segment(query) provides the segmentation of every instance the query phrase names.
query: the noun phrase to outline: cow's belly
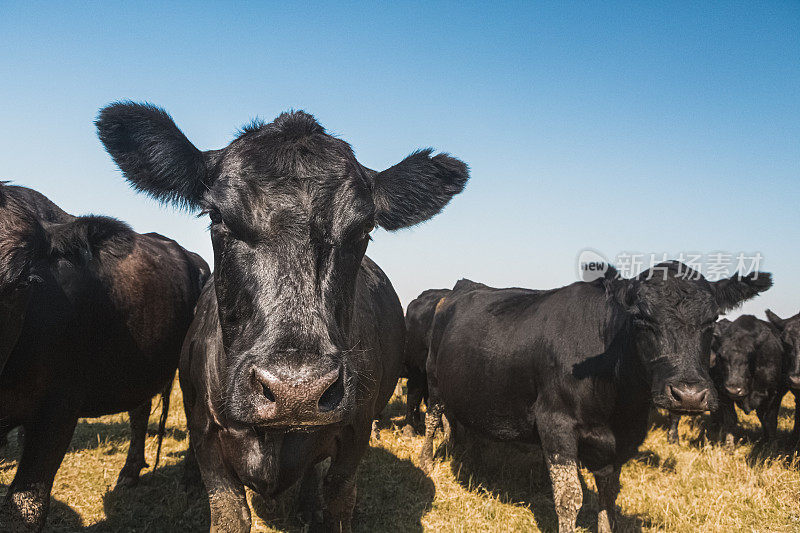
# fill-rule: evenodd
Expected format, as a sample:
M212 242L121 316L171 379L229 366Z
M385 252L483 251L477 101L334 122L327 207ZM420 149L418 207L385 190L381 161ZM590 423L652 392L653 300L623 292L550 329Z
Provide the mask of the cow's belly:
M80 416L89 417L100 416L134 409L158 394L173 377L177 368L179 355L178 348L165 353L147 354L128 348L128 350L118 349L114 355L105 358L101 364L92 364L89 372L90 380L85 393ZM98 360L101 356L92 359Z
M502 354L489 354L478 351L457 351L446 348L438 353L436 370L439 393L447 414L454 417L465 426L497 440L510 441L536 442L535 420L531 415L536 396L536 391L529 376L520 370L515 363L504 358ZM495 359L487 363L487 358Z

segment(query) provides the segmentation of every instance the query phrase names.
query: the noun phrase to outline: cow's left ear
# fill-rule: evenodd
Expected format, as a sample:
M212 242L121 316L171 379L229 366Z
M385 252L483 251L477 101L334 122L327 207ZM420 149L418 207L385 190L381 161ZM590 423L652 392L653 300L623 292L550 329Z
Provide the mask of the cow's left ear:
M463 162L444 153L431 157L432 149L428 148L413 153L397 164L375 175L374 180L374 200L376 212L375 216L377 224L388 230L394 230L415 225L434 216L442 210L454 195L462 192L469 178L468 166Z
M745 301L768 289L772 286L772 277L770 273L756 271L746 275L737 274L732 277L713 282L711 284L715 300L721 312L725 312L735 308Z
M51 224L46 228L49 247L49 254L51 259L63 257L80 267L86 264L94 257L98 255L101 249L106 249L113 254L123 256L129 254L135 243L135 233L126 223L111 217L90 215L77 217L72 221L61 223Z
M781 318L769 309L766 309L765 314L768 319L778 330L782 331L785 327L785 319Z

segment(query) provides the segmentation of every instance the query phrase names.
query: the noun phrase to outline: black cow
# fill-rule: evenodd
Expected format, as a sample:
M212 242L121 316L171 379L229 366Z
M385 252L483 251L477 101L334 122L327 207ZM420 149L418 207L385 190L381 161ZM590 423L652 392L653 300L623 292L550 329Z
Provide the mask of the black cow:
M0 529L41 529L45 521L53 479L70 442L78 418L131 411L132 440L127 460L117 483L134 484L145 464L144 443L152 396L169 388L177 367L181 344L192 318L200 288L209 272L204 260L157 234L139 235L117 219L102 217L71 217L34 190L0 184L0 308L2 312L0 335L0 432L4 436L11 429L21 425L25 433L22 457L0 513Z
M436 306L450 293L450 289L430 289L423 292L407 306L405 320L407 333L405 344L403 377L407 377L407 408L404 431L412 435L415 427L419 422L421 401L428 398L426 366L429 347L430 331Z
M283 113L270 124L252 123L225 149L201 152L190 143L163 110L147 105L120 103L102 109L97 122L100 138L133 186L160 199L200 209L209 216L215 263L214 281L205 288L183 352L180 375L193 450L210 498L212 531L247 531L251 522L244 486L270 497L302 478L306 518L330 530L349 530L356 491L355 471L369 443L372 421L391 397L401 369L405 329L401 304L384 272L364 255L375 224L391 230L413 225L434 216L464 187L469 175L465 164L442 153L432 157L430 149L416 152L389 169L377 173L360 165L347 143L326 133L312 116L303 112ZM315 465L330 456L332 460L322 485L322 517L317 516L321 504Z
M795 418L792 437L796 445L800 446L800 313L789 318L783 319L767 308L766 315L769 321L778 329L783 346L784 354L786 384L795 397Z
M785 365L782 345L778 332L770 323L749 315L742 315L733 321L721 320L716 324L712 349L715 356L715 363L711 374L719 395L719 409L713 414L713 420L720 430L720 436L727 446L733 445L733 430L738 422L734 405L738 405L746 414L755 409L762 426L762 440L767 441L776 437L778 417L781 400L788 390L783 369Z
M634 455L647 434L650 405L690 414L715 409L717 400L707 369L713 327L718 314L770 287L770 274L731 278L712 283L679 262L662 263L634 279L619 279L612 267L603 278L546 291L485 288L468 281L459 282L435 315L427 368L430 394L424 446L420 457L424 469L432 468L434 432L440 427L443 410L453 420L498 440L540 443L549 469L560 531L572 531L583 498L576 464L579 460L594 473L600 497L599 532L612 530L621 466Z

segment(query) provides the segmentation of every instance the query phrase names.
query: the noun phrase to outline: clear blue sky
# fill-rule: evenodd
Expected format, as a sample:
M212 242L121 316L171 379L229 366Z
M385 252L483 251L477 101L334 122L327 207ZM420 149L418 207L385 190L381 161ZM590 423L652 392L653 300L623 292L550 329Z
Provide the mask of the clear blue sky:
M139 231L159 231L212 259L206 221L158 204L130 190L96 138L92 122L99 108L116 99L146 100L164 107L201 150L226 146L239 126L256 116L270 119L289 107L314 113L323 125L350 142L362 164L381 170L418 147L432 146L464 158L472 167L471 185L439 217L419 227L394 234L378 231L368 253L388 272L404 304L425 288L449 286L462 276L499 286L556 287L576 280L575 256L588 246L613 257L620 252L760 251L776 279L776 287L743 310L760 314L767 305L784 316L800 310L800 34L800 3L796 2L678 2L466 4L460 3L319 3L309 7L286 3L103 3L0 2L0 177L38 189L70 212L111 214L131 223Z

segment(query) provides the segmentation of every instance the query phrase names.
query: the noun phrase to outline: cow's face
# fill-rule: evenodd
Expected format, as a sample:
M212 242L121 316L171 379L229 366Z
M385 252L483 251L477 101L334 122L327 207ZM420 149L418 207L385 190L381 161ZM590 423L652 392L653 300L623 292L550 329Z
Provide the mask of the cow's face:
M633 327L633 341L650 383L653 401L656 406L676 412L693 413L716 409L717 398L709 376L710 351L715 323L719 313L738 305L771 285L770 274L757 273L749 277L737 277L710 283L697 272L678 262L672 261L660 264L632 280L619 280L611 285L616 299L631 316Z
M31 284L42 280L37 273L41 259L44 240L43 231L35 217L6 193L0 184L0 374L7 359L16 343L23 326Z
M768 319L779 331L784 349L784 353L788 355L788 365L787 384L794 392L800 392L800 313L787 319L783 319L768 309L766 313Z
M753 366L756 359L756 346L755 339L751 333L733 323L723 320L716 323L712 349L713 348L715 356L715 369L723 392L732 399L736 400L747 396L752 390L754 372Z
M467 181L466 165L443 154L432 157L429 150L417 152L388 170L376 173L358 164L348 143L327 134L312 116L302 112L284 113L271 123L250 125L227 148L202 153L193 147L164 112L148 106L119 103L102 111L97 123L102 142L133 185L158 197L200 209L208 215L215 258L215 286L226 356L225 401L228 417L241 423L283 427L334 423L348 416L358 400L355 392L369 387L369 376L357 376L351 364L360 349L351 331L357 275L375 225L391 230L415 224L435 215Z

